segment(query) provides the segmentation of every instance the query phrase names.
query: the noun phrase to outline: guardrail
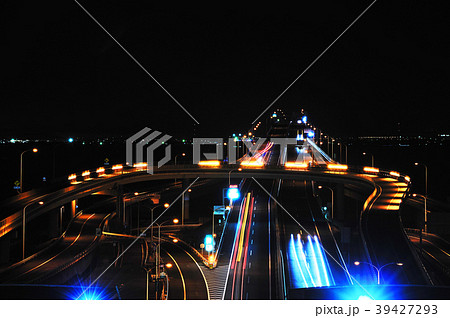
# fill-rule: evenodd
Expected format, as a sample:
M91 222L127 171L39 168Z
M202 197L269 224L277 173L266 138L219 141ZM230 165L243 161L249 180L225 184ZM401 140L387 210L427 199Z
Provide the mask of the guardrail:
M450 277L450 267L447 267L449 266L443 264L427 252L427 254L431 260L435 261L434 262L438 267L440 271L447 276ZM407 234L407 235L411 234L419 236L421 231L418 229L406 228L404 229Z
M258 166L235 164L230 164L219 161L219 165L191 164L187 165L166 165L159 168L155 166L153 169L156 175L159 172L172 172L201 169L202 170L210 170L224 169L227 171L234 169L241 168L246 171L258 170L301 171L340 173L350 172L351 173L393 178L410 184L410 177L397 171L380 169L380 168L364 166L350 166L337 163L321 164L314 165L312 162L304 163L298 163L291 165L268 165ZM68 180L71 184L77 184L86 181L94 180L97 178L108 178L133 173L145 173L147 169L146 163L137 163L132 166L128 166L124 164L117 164L110 167L100 167L96 169L87 170L69 175Z

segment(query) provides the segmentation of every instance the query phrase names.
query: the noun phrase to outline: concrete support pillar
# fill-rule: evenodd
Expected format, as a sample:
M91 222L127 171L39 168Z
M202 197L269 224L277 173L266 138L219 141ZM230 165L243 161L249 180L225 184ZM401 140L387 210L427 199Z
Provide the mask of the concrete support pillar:
M118 216L118 221L119 219L123 226L123 229L126 230L128 226L125 213L125 209L124 200L123 191L122 187L119 187L116 196L116 212Z
M184 221L189 219L189 210L190 192L188 191L186 191L182 197L182 203L181 201L182 207L182 225L184 225ZM183 190L184 189L190 184L190 180L188 179L183 179L182 186Z
M64 233L64 228L65 210L65 206L61 206L59 209L58 214L58 221L59 235L62 235L63 231Z
M77 212L77 208L78 200L76 199L74 200L72 200L70 210L70 219L74 218L74 216L75 216Z

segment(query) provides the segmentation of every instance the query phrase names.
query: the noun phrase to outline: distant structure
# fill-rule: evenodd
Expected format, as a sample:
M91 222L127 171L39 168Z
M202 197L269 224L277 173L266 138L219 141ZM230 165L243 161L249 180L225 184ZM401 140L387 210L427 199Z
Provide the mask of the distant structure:
M268 137L292 137L296 138L300 143L308 138L313 139L315 138L315 130L308 122L308 117L304 109L300 109L299 111L293 112L290 118L287 118L285 114L281 109L276 109L270 116L267 120L267 125L268 129L267 134Z

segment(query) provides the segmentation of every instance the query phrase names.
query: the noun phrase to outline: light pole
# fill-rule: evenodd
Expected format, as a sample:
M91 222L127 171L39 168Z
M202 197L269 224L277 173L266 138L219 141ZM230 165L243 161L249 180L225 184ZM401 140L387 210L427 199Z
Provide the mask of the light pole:
M24 206L22 213L22 260L25 259L25 245L26 229L25 224L26 226L26 208L31 205L35 203L36 202L32 202ZM39 205L43 205L45 203L41 201L38 202Z
M161 226L165 223L169 222L172 220L167 220L159 224L157 223L154 224L158 225L158 243L156 251L156 281L157 283L158 284L160 273L160 263L159 258L160 260L160 238L161 238L160 234ZM171 221L175 224L176 224L180 221L178 219L174 219ZM157 294L158 292L158 287L160 287L157 284L156 292Z
M169 207L169 203L165 203L163 204L157 205L151 208L150 207L151 213L151 221L150 225L151 229L151 241L153 244L153 222L154 218L153 217L153 213L154 209L155 209L162 206L167 209Z
M366 262L355 261L354 264L354 265L358 266L362 263L372 266L376 271L377 273L377 284L380 285L380 280L381 270L386 267L386 266L391 265L403 266L403 263L398 262L394 262L388 263L384 265L379 268L370 263Z
M158 225L158 245L156 251L157 253L156 258L156 262L157 266L156 270L157 278L159 275L159 266L160 248L160 237L161 239L160 232L161 226L166 223L171 221L171 220L167 220L159 224L157 223L154 224ZM176 218L172 220L173 223L176 224L180 221Z
M144 266L144 270L146 271L146 300L149 300L149 273L151 270L151 268L145 268Z
M237 170L238 171L242 171L242 168L237 168L239 169L234 169L230 170L228 174L229 180L229 188L231 184L231 174L232 172Z
M174 159L174 164L177 165L177 157L181 154L177 154ZM187 155L184 153L182 153L181 156L183 156L183 157Z
M329 189L331 192L331 201L332 205L331 210L331 220L335 219L334 218L334 193L333 189L327 186L324 186L320 185L319 184L318 189L322 189L323 187Z
M332 137L331 140L331 157L333 161L334 159L334 141L335 141Z
M425 195L426 197L428 193L427 189L428 185L427 178L428 180L428 174L427 170L428 170L427 166L425 164L421 164L417 162L415 162L416 167L417 166L421 165L424 166L425 170Z
M370 154L371 156L371 166L374 167L374 155L372 154ZM363 155L369 155L368 153L364 152L363 151Z
M345 148L345 164L348 164L348 145L345 144L341 141L339 145L340 145L341 149L340 147L340 159L341 157L340 161L342 161L342 146L346 147Z
M413 197L420 197L424 199L424 214L423 223L420 229L420 251L422 255L422 246L423 236L423 232L427 233L427 197L419 194L413 194Z
M38 152L38 149L36 148L32 148L34 149L29 149L22 152L20 156L20 188L19 190L21 194L23 191L23 155L27 152L32 151L34 153Z

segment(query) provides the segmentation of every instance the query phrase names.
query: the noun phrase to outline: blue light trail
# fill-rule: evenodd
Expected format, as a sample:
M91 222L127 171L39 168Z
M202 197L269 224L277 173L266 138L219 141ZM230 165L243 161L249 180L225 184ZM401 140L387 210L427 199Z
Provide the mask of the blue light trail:
M334 285L334 281L327 261L320 243L317 236L312 237L308 236L307 240L303 241L298 233L296 240L293 234L291 234L288 251L288 262L290 277L290 283L292 288L305 288L329 286Z

